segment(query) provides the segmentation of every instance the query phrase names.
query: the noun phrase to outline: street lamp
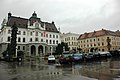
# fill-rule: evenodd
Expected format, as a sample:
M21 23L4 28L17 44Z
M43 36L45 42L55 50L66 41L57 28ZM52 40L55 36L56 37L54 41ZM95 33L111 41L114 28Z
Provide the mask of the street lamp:
M53 48L52 50L53 47L51 45L51 54L52 56L52 52Z
M65 52L65 46L63 46L63 52Z

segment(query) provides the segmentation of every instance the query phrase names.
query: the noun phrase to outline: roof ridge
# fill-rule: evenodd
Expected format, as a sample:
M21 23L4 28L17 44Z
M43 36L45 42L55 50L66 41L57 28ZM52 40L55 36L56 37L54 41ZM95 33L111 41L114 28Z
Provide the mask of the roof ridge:
M13 16L10 17L22 19L29 20L29 19L21 17Z

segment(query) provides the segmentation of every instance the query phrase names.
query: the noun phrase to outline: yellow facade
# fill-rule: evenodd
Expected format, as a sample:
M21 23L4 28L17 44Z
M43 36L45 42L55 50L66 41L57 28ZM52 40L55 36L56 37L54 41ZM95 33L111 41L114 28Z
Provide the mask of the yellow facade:
M85 53L90 52L91 52L92 47L94 50L95 51L108 51L108 49L107 45L108 45L107 41L107 37L109 37L111 41L110 42L111 45L110 50L116 50L120 49L120 37L118 36L109 35L105 35L103 36L93 37L81 39L78 40L79 46L79 48L81 48L83 52L87 52Z

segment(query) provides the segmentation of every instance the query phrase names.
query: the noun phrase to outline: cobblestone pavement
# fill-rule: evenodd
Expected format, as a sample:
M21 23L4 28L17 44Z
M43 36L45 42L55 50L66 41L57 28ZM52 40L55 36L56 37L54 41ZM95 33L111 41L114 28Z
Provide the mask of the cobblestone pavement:
M120 80L120 58L115 58L117 59L108 59L101 61L88 62L82 63L73 64L69 64L58 66L57 66L54 64L48 64L47 61L40 59L42 60L37 60L25 61L21 63L13 62L9 62L11 63L0 61L0 80Z

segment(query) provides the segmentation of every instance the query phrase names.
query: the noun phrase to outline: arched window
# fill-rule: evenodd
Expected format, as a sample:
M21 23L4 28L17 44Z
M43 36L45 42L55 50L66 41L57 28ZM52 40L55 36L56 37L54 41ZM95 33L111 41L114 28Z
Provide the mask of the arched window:
M30 38L30 42L32 42L32 38Z
M48 43L48 40L46 38L46 43Z
M19 42L21 42L21 38L19 36L18 41Z
M57 39L56 44L58 44L58 40Z
M53 44L55 44L55 40L53 40Z
M50 37L51 39L51 35L50 33Z
M50 39L50 44L52 44L52 41Z
M11 39L9 35L8 40L8 42L10 42L10 38Z
M39 23L35 23L35 27L38 28L39 28Z
M25 42L25 38L23 38L23 42Z

